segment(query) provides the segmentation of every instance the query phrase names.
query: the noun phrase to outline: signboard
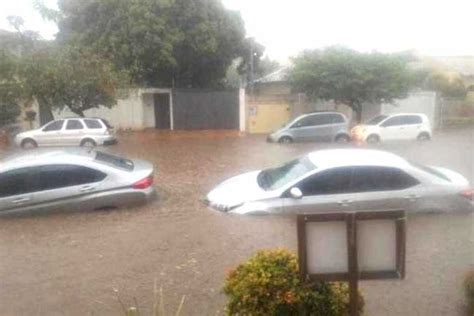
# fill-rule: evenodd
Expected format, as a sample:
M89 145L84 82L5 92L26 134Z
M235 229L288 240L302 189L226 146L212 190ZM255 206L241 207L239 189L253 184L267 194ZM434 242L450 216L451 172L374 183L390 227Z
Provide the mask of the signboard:
M379 212L357 212L297 215L298 252L300 272L302 280L321 281L348 281L350 286L351 304L351 315L356 315L357 311L358 281L374 279L403 279L405 275L406 216L404 211L383 211Z

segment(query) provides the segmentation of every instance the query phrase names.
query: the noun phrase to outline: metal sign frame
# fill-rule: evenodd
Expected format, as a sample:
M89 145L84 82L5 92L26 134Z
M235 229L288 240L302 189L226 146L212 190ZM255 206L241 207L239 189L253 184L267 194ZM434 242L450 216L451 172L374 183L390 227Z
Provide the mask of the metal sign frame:
M399 210L395 211L348 212L344 213L326 213L302 215L297 216L298 255L299 261L300 276L303 281L345 281L349 282L350 294L350 303L351 315L357 315L358 280L365 280L388 279L405 279L406 239L406 216L405 211ZM346 221L348 265L348 272L312 274L308 272L307 265L307 243L306 224L312 222L334 222L337 221ZM359 271L358 261L357 226L357 220L393 220L395 227L395 247L396 255L395 270L387 270Z

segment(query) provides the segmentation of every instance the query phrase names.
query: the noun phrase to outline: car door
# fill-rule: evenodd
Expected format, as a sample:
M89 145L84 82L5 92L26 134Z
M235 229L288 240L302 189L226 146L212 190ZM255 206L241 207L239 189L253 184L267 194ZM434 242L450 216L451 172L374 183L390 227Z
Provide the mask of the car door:
M348 190L353 194L350 205L350 210L355 211L372 211L395 210L411 210L416 209L420 198L419 190L415 189L419 184L419 181L408 174L399 168L379 166L354 166L350 186Z
M287 190L282 195L282 213L291 214L331 212L340 212L346 210L350 205L353 196L347 191L349 186L352 171L351 168L340 167L323 170L308 177L298 183ZM292 198L289 191L294 187L300 189L303 195L300 199Z
M335 140L336 136L341 133L349 134L348 125L346 118L343 115L335 113L331 113L333 114L328 114L330 117L330 131L328 135L328 139L326 140L332 141L330 140Z
M10 170L0 174L0 211L9 211L28 207L34 203L33 194L36 188L36 173L35 168L29 167L21 168Z
M389 140L402 139L406 137L404 134L404 125L402 124L402 120L401 116L394 116L389 118L380 124L380 134L381 140Z
M70 164L54 164L50 165L44 165L39 167L38 182L38 189L34 196L37 209L57 207L80 208L82 203L87 203L86 199L80 202L79 198L83 198L101 191L102 183L106 176L106 174L98 170L82 166Z
M313 116L313 126L311 132L310 139L316 141L327 141L332 140L333 128L333 119L332 114L328 113L320 113L322 114L317 114Z
M294 122L290 128L290 133L294 141L309 141L314 133L313 130L313 116L309 115L303 117L295 122Z
M405 129L404 134L406 135L406 139L416 139L420 133L422 129L422 120L420 116L418 115L407 115L403 116L403 122L405 126Z
M35 136L35 141L37 141L38 145L43 146L55 146L60 145L61 134L64 124L64 120L58 120L49 123L42 128Z
M85 128L81 120L77 119L69 119L66 121L66 125L61 138L60 143L63 145L71 145L76 146L80 145L81 140L83 139L84 135Z

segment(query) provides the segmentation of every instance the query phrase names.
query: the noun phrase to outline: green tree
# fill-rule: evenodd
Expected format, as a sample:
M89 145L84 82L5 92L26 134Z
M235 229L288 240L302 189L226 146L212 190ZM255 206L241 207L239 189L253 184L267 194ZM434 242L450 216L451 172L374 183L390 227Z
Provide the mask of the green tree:
M58 39L63 42L71 43L83 47L90 47L94 53L112 60L118 69L128 71L134 83L151 86L202 87L216 86L222 84L228 67L240 53L245 33L243 22L238 13L225 9L220 0L91 0L85 1L59 0L59 14L54 15L59 27Z
M464 98L467 93L467 89L464 84L463 80L459 77L450 77L445 74L438 72L432 72L428 74L425 80L425 88L434 90L440 93L443 97L454 98Z
M392 102L396 99L406 97L413 84L412 73L408 67L409 58L405 55L374 53L362 53L342 47L331 47L326 49L306 51L293 59L294 66L289 73L289 79L294 89L305 93L310 97L316 99L333 100L334 102L347 105L356 113L357 121L361 121L363 104L372 103Z
M110 107L114 105L123 92L127 90L129 80L126 72L116 71L114 64L108 60L82 48L68 45L60 45L50 42L39 41L34 33L21 30L21 19L10 19L16 23L18 32L14 34L8 34L8 40L0 51L0 105L6 110L2 114L14 113L19 106L35 100L39 103L42 120L53 120L52 110L67 107L73 112L84 117L84 111L101 106Z
M22 79L22 94L24 98L37 100L43 115L50 110L67 108L80 116L84 116L84 111L102 106L109 108L116 104L122 90L126 90L128 80L126 74L115 71L114 65L109 61L94 54L72 47L67 46L61 47L54 46L49 48L36 51L23 57L19 61L18 78Z

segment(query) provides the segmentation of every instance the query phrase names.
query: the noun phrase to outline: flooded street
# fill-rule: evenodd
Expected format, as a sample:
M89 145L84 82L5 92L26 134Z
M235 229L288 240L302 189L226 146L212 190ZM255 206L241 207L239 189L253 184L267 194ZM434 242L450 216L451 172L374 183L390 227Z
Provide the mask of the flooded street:
M201 200L209 190L224 179L240 173L272 166L313 150L342 145L309 143L283 145L266 143L264 136L240 135L236 132L162 132L122 133L119 145L106 149L129 157L150 160L155 164L155 184L160 198L149 205L132 209L75 213L59 213L36 216L17 216L0 218L0 315L119 315L122 311L118 296L124 305L131 306L138 302L141 315L150 315L154 300L154 279L161 288L168 313L173 314L185 294L183 315L222 315L225 302L221 289L227 271L261 248L285 247L296 251L296 230L293 218L279 217L242 217L225 215L208 209ZM367 315L455 315L460 313L462 304L461 277L474 262L474 223L472 214L421 216L409 218L407 242L407 280L360 282L365 295ZM443 166L460 172L474 184L474 141L472 131L464 130L436 134L433 141L424 143L410 142L377 145L372 147L390 150L405 157L422 163Z

